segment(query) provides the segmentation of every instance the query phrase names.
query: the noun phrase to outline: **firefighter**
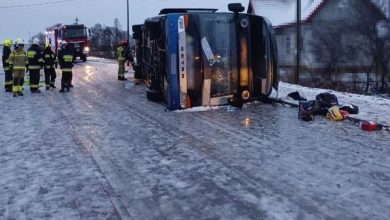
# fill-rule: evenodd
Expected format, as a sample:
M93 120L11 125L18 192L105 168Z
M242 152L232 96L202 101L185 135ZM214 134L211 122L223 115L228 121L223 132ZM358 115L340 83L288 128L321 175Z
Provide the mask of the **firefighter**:
M64 93L62 92L69 92L70 90L70 85L72 77L73 57L73 51L69 47L66 41L62 41L62 48L59 52L58 57L60 67L62 71L61 88L62 89L58 92Z
M12 87L13 81L12 72L9 66L8 61L9 57L11 53L12 40L8 39L7 39L2 43L4 44L2 57L2 61L5 74L5 91L8 92L12 92Z
M126 61L127 41L122 41L119 43L119 47L117 48L118 64L119 65L118 70L118 80L126 80L125 75L125 65Z
M51 46L50 44L47 44L43 53L44 66L45 80L46 90L48 90L51 88L56 88L55 86L56 72L55 70L58 66L58 60L56 54L52 51Z
M42 51L39 46L40 42L38 38L34 38L32 44L32 46L28 49L27 53L28 61L28 69L30 76L30 91L33 93L40 93L39 87L40 79L40 71L43 67Z
M12 90L14 98L15 97L19 95L19 96L23 96L23 91L24 75L28 65L27 54L25 50L24 49L24 40L19 38L15 40L15 44L14 46L15 50L11 52L8 62L10 70L12 71L13 77L13 85Z

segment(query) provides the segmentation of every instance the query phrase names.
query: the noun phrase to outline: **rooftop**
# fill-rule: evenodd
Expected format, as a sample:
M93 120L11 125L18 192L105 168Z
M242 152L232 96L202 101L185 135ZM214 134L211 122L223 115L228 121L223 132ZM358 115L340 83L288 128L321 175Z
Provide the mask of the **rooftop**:
M251 0L249 8L253 7L252 8L254 13L257 15L263 16L269 19L274 26L278 26L283 25L294 23L296 20L296 8L297 0ZM304 21L308 19L315 11L325 0L301 0L301 5L302 9L301 14L301 20Z

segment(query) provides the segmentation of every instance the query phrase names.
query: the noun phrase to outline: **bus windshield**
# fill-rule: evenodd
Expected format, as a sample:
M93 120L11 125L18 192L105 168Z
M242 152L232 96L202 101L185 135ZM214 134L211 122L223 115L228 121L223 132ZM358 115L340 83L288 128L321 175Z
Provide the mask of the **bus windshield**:
M186 32L186 46L188 58L187 63L187 72L189 79L193 78L193 80L189 80L189 88L197 86L191 85L191 83L202 82L196 77L200 77L198 73L203 72L205 79L211 79L210 97L216 97L223 96L235 93L237 88L238 75L237 64L237 49L236 45L237 35L234 20L232 14L190 14L188 20L188 26Z

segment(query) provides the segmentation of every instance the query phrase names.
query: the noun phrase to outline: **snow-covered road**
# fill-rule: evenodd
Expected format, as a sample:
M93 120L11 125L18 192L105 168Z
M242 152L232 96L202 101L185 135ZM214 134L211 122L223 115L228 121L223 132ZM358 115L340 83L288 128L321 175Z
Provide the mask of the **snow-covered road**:
M24 97L12 98L10 94L0 93L1 110L0 125L0 219L179 219L282 219L387 219L390 215L390 160L389 133L385 131L366 133L349 123L336 123L317 117L315 121L308 123L297 120L297 109L279 105L253 104L241 110L224 107L216 110L193 112L167 112L162 104L153 103L146 100L144 87L116 80L116 64L111 61L94 58L86 63L78 63L75 68L74 79L75 88L69 93L61 94L57 91L45 91L41 94L33 95L26 91ZM0 72L0 83L4 82L4 75Z

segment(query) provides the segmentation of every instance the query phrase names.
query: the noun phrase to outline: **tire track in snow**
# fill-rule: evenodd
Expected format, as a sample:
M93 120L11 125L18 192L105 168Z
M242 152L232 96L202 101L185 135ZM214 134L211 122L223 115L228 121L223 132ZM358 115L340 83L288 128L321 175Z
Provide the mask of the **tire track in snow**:
M65 115L58 105L55 104L58 103L58 96L54 96L54 94L50 94L46 100L51 109L59 115L60 120L62 120L66 126L75 144L78 145L87 158L88 156L93 163L95 167L99 173L94 176L96 176L106 195L109 198L110 202L114 208L117 215L120 219L131 219L131 216L119 198L119 195L116 194L114 189L110 183L110 182L106 176L104 171L99 164L103 164L104 162L98 154L88 149L95 148L91 142L87 142L81 139L75 130L75 127ZM68 104L70 104L69 97L60 97L65 99Z
M127 106L128 102L119 102L122 109L128 110L130 114L136 116L150 124L160 128L165 131L179 138L184 138L193 148L201 152L215 164L215 166L224 167L230 170L235 175L237 179L245 180L245 183L241 181L240 184L245 185L250 188L252 192L258 191L258 193L269 196L276 194L281 195L283 199L287 199L298 207L304 206L305 209L313 211L323 218L330 218L335 217L324 213L329 213L330 207L326 207L318 201L305 198L295 198L293 192L288 193L279 188L272 183L262 179L261 182L257 182L257 179L247 172L242 170L238 170L236 167L230 166L231 162L205 153L209 148L215 148L215 144L206 142L198 139L180 128L179 132L174 133L178 128L162 121L162 120L150 113L145 109L140 108L138 105L133 105ZM92 87L100 91L101 96L98 97L99 101L91 97L84 94L80 94L84 99L88 99L90 103L92 102L96 106L100 106L104 107L104 103L108 103L112 101L112 97L121 97L125 101L128 97L118 90L117 84L111 81L108 83L101 81L97 82L99 75L92 81L87 81L80 77L78 78L82 83L88 87ZM239 135L231 129L227 129L227 126L223 126L219 123L215 123L209 122L209 118L206 116L199 117L189 113L188 116L200 121L215 129L220 130L228 134L232 135L241 140L254 145L264 144L265 140L248 135L241 131L237 132L243 136ZM259 190L265 187L272 191ZM162 104L148 103L154 105L160 105ZM97 87L94 83L101 85ZM317 207L321 207L322 211ZM103 69L100 66L99 69Z

